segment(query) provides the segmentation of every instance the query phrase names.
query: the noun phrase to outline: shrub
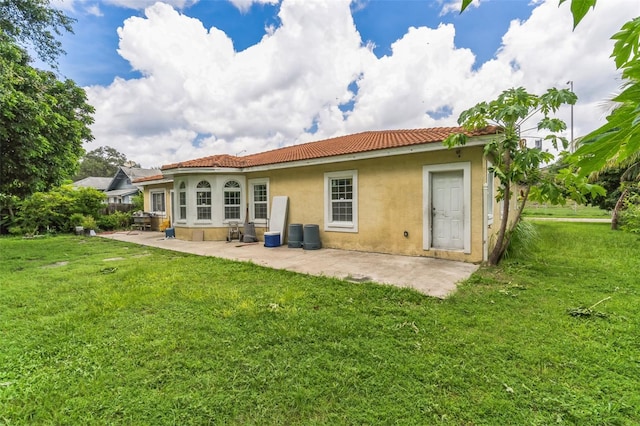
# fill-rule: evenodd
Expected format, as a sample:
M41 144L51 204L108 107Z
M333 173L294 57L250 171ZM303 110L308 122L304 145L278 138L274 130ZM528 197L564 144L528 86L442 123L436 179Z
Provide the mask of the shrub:
M634 195L628 199L625 203L625 208L622 212L620 219L620 229L624 231L633 233L640 234L640 196Z
M69 220L69 224L72 231L76 226L82 226L82 222L84 221L85 217L83 214L79 213L74 213L70 216Z
M132 197L133 210L136 211L140 210L140 211L144 210L144 195L141 193L139 193Z
M535 225L531 222L521 220L513 230L510 243L503 257L508 258L527 257L533 253L539 240L539 235Z
M24 234L24 232L22 228L18 226L11 226L13 227L9 227L8 230L9 234L16 236L16 235L20 235Z
M82 225L85 230L92 230L98 229L98 226L96 220L91 216L85 216L82 222L81 227Z
M61 231L66 232L81 224L83 218L88 217L94 218L98 216L100 210L104 207L103 202L105 198L105 194L93 188L74 188L70 185L64 185L47 192L36 192L18 204L19 210L13 225L21 228L26 232L32 233ZM96 228L95 219L92 227Z
M129 227L131 223L131 215L128 213L116 211L116 212L106 215L102 215L98 217L98 225L100 229L105 230L110 230L125 229Z

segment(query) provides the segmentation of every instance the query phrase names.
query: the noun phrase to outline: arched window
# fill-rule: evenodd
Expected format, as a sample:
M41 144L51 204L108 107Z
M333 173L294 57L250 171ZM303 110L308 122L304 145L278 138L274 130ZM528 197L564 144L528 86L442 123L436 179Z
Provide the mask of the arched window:
M211 205L212 201L211 196L211 186L209 182L205 181L200 181L197 185L196 197L197 217L198 220L211 220Z
M179 218L180 220L184 220L186 219L187 211L187 201L186 184L182 181L179 187Z
M241 216L241 188L239 182L232 180L227 182L224 186L224 220L240 220Z

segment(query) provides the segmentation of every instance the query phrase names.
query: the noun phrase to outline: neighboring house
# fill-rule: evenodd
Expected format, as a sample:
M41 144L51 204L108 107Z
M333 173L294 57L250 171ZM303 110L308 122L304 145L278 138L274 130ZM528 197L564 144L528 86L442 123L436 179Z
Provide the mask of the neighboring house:
M108 198L107 203L124 204L132 204L133 202L132 198L139 193L140 188L132 183L137 179L157 175L159 171L156 169L149 169L130 167L120 166L119 168L105 192ZM162 205L162 212L166 209Z
M103 192L106 192L113 178L107 177L89 177L73 182L73 187L87 187L96 189Z
M499 208L494 199L496 181L488 170L490 163L483 153L483 147L499 129L490 127L469 134L466 146L447 149L441 142L452 132L461 132L462 128L440 128L367 132L287 147L241 157L218 155L162 166L162 173L137 179L133 183L144 188L145 210L154 211L159 204L165 205L178 239L226 240L229 222L244 222L247 214L261 239L269 224L270 203L274 196L289 196L288 223L318 224L323 247L374 252L424 256L475 262L485 261L493 232L493 212Z
M134 180L156 175L160 172L158 169L147 169L121 166L113 177L88 177L73 183L74 187L92 187L105 193L107 197L106 202L110 204L132 204L132 197L138 194L141 190L139 186L133 184ZM164 205L157 207L164 213Z

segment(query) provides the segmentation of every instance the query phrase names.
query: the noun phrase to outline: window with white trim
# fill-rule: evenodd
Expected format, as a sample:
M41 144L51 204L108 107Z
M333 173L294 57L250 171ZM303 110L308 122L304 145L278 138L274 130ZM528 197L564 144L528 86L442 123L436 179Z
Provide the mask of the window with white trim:
M223 192L224 196L224 220L241 220L241 186L236 180L232 180L225 183Z
M211 193L211 186L209 182L205 181L200 181L196 187L196 200L197 220L211 220L211 206L212 202Z
M165 195L164 191L160 191L162 192L152 192L150 193L151 197L151 211L154 212L159 212L164 213L165 211Z
M186 220L187 214L187 197L186 186L185 182L181 182L179 189L178 199L179 209L179 220Z
M489 161L487 164L487 209L486 207L488 224L491 225L493 222L494 213L495 193L494 189L495 185L495 174L493 170L493 166Z
M348 171L325 173L325 230L348 232L357 232L358 224L357 219L358 217L357 170L350 170Z
M250 201L250 220L259 223L266 223L268 217L269 183L268 179L249 180Z

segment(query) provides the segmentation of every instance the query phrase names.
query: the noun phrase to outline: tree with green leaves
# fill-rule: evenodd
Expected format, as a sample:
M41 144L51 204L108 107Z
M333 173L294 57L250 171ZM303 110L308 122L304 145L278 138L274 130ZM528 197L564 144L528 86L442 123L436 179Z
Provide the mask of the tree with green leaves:
M637 182L637 167L640 148L640 17L636 17L623 25L620 31L610 37L615 41L612 56L617 68L622 71L623 91L612 99L616 104L604 125L580 139L580 148L567 160L573 163L582 177L590 175L593 180L616 169L621 169L623 178L619 188L620 196L615 204L612 228L616 228L617 212L622 205L629 188L629 182ZM589 11L596 7L596 0L571 0L571 9L574 29L579 24ZM463 0L461 12L469 6L472 0ZM560 6L568 0L559 0Z
M612 160L608 161L601 169L590 174L588 179L604 187L607 191L606 196L597 197L592 201L602 208L612 211L611 226L612 231L618 229L619 221L621 210L627 206L627 199L631 197L637 199L636 195L640 194L640 151L639 151L622 161Z
M32 47L40 59L44 62L55 67L58 57L64 52L60 41L56 39L55 35L61 36L63 32L73 33L72 24L75 20L67 16L60 10L50 7L50 0L0 0L0 31L10 40L24 47Z
M589 134L581 138L581 145L571 159L579 169L580 174L585 176L616 164L622 164L637 153L640 149L640 17L636 17L624 24L620 31L610 37L615 41L612 56L618 69L622 71L622 77L624 81L623 91L613 99L618 105L607 118L607 123ZM597 0L571 0L570 6L573 18L573 28L577 26L591 9L595 8ZM471 4L472 0L462 0L461 13ZM568 0L559 0L560 6Z
M542 95L530 94L522 87L506 90L493 101L480 103L461 113L457 122L467 130L475 130L491 125L499 126L503 130L485 146L485 154L493 164L490 169L500 183L497 192L497 200L505 200L502 206L502 219L495 244L489 256L488 263L495 266L502 259L509 245L513 231L519 223L523 209L527 200L532 192L538 201L548 201L554 203L563 203L566 196L581 201L586 193L601 193L601 188L587 183L586 179L579 177L567 170L555 176L543 173L541 166L551 161L554 157L551 153L528 147L521 137L522 126L530 119L537 117L538 121L536 128L540 131L548 131L546 138L556 148L567 149L568 141L557 134L566 130L566 124L561 120L552 116L562 105L575 103L578 97L568 89L559 90L554 87ZM444 142L449 148L466 144L467 136L463 133L451 134ZM517 211L512 216L510 199L520 194Z
M37 191L45 191L76 174L79 159L83 153L83 143L91 140L92 136L88 126L93 122L93 107L86 103L86 93L71 80L59 81L52 72L37 70L29 65L27 53L0 33L0 159L0 194L22 198Z
M79 171L73 180L77 180L92 176L97 177L112 177L117 173L119 166L128 165L132 167L140 167L139 164L128 161L126 155L109 146L103 146L88 152L80 161Z
M71 80L60 81L54 73L33 68L25 47L32 47L41 59L55 67L57 57L64 52L53 34L59 34L63 31L71 31L72 20L59 11L49 7L49 0L0 0L0 159L0 231L4 231L6 224L12 221L18 201L37 191L45 191L72 177L76 172L79 158L84 154L83 143L92 139L89 126L93 121L93 107L87 103L86 93Z
M581 145L573 157L582 174L586 175L617 164L621 165L631 160L640 150L640 16L626 23L621 30L612 37L615 41L613 55L617 68L621 70L624 83L622 92L613 98L616 106L607 118L607 123L589 134L583 137Z

